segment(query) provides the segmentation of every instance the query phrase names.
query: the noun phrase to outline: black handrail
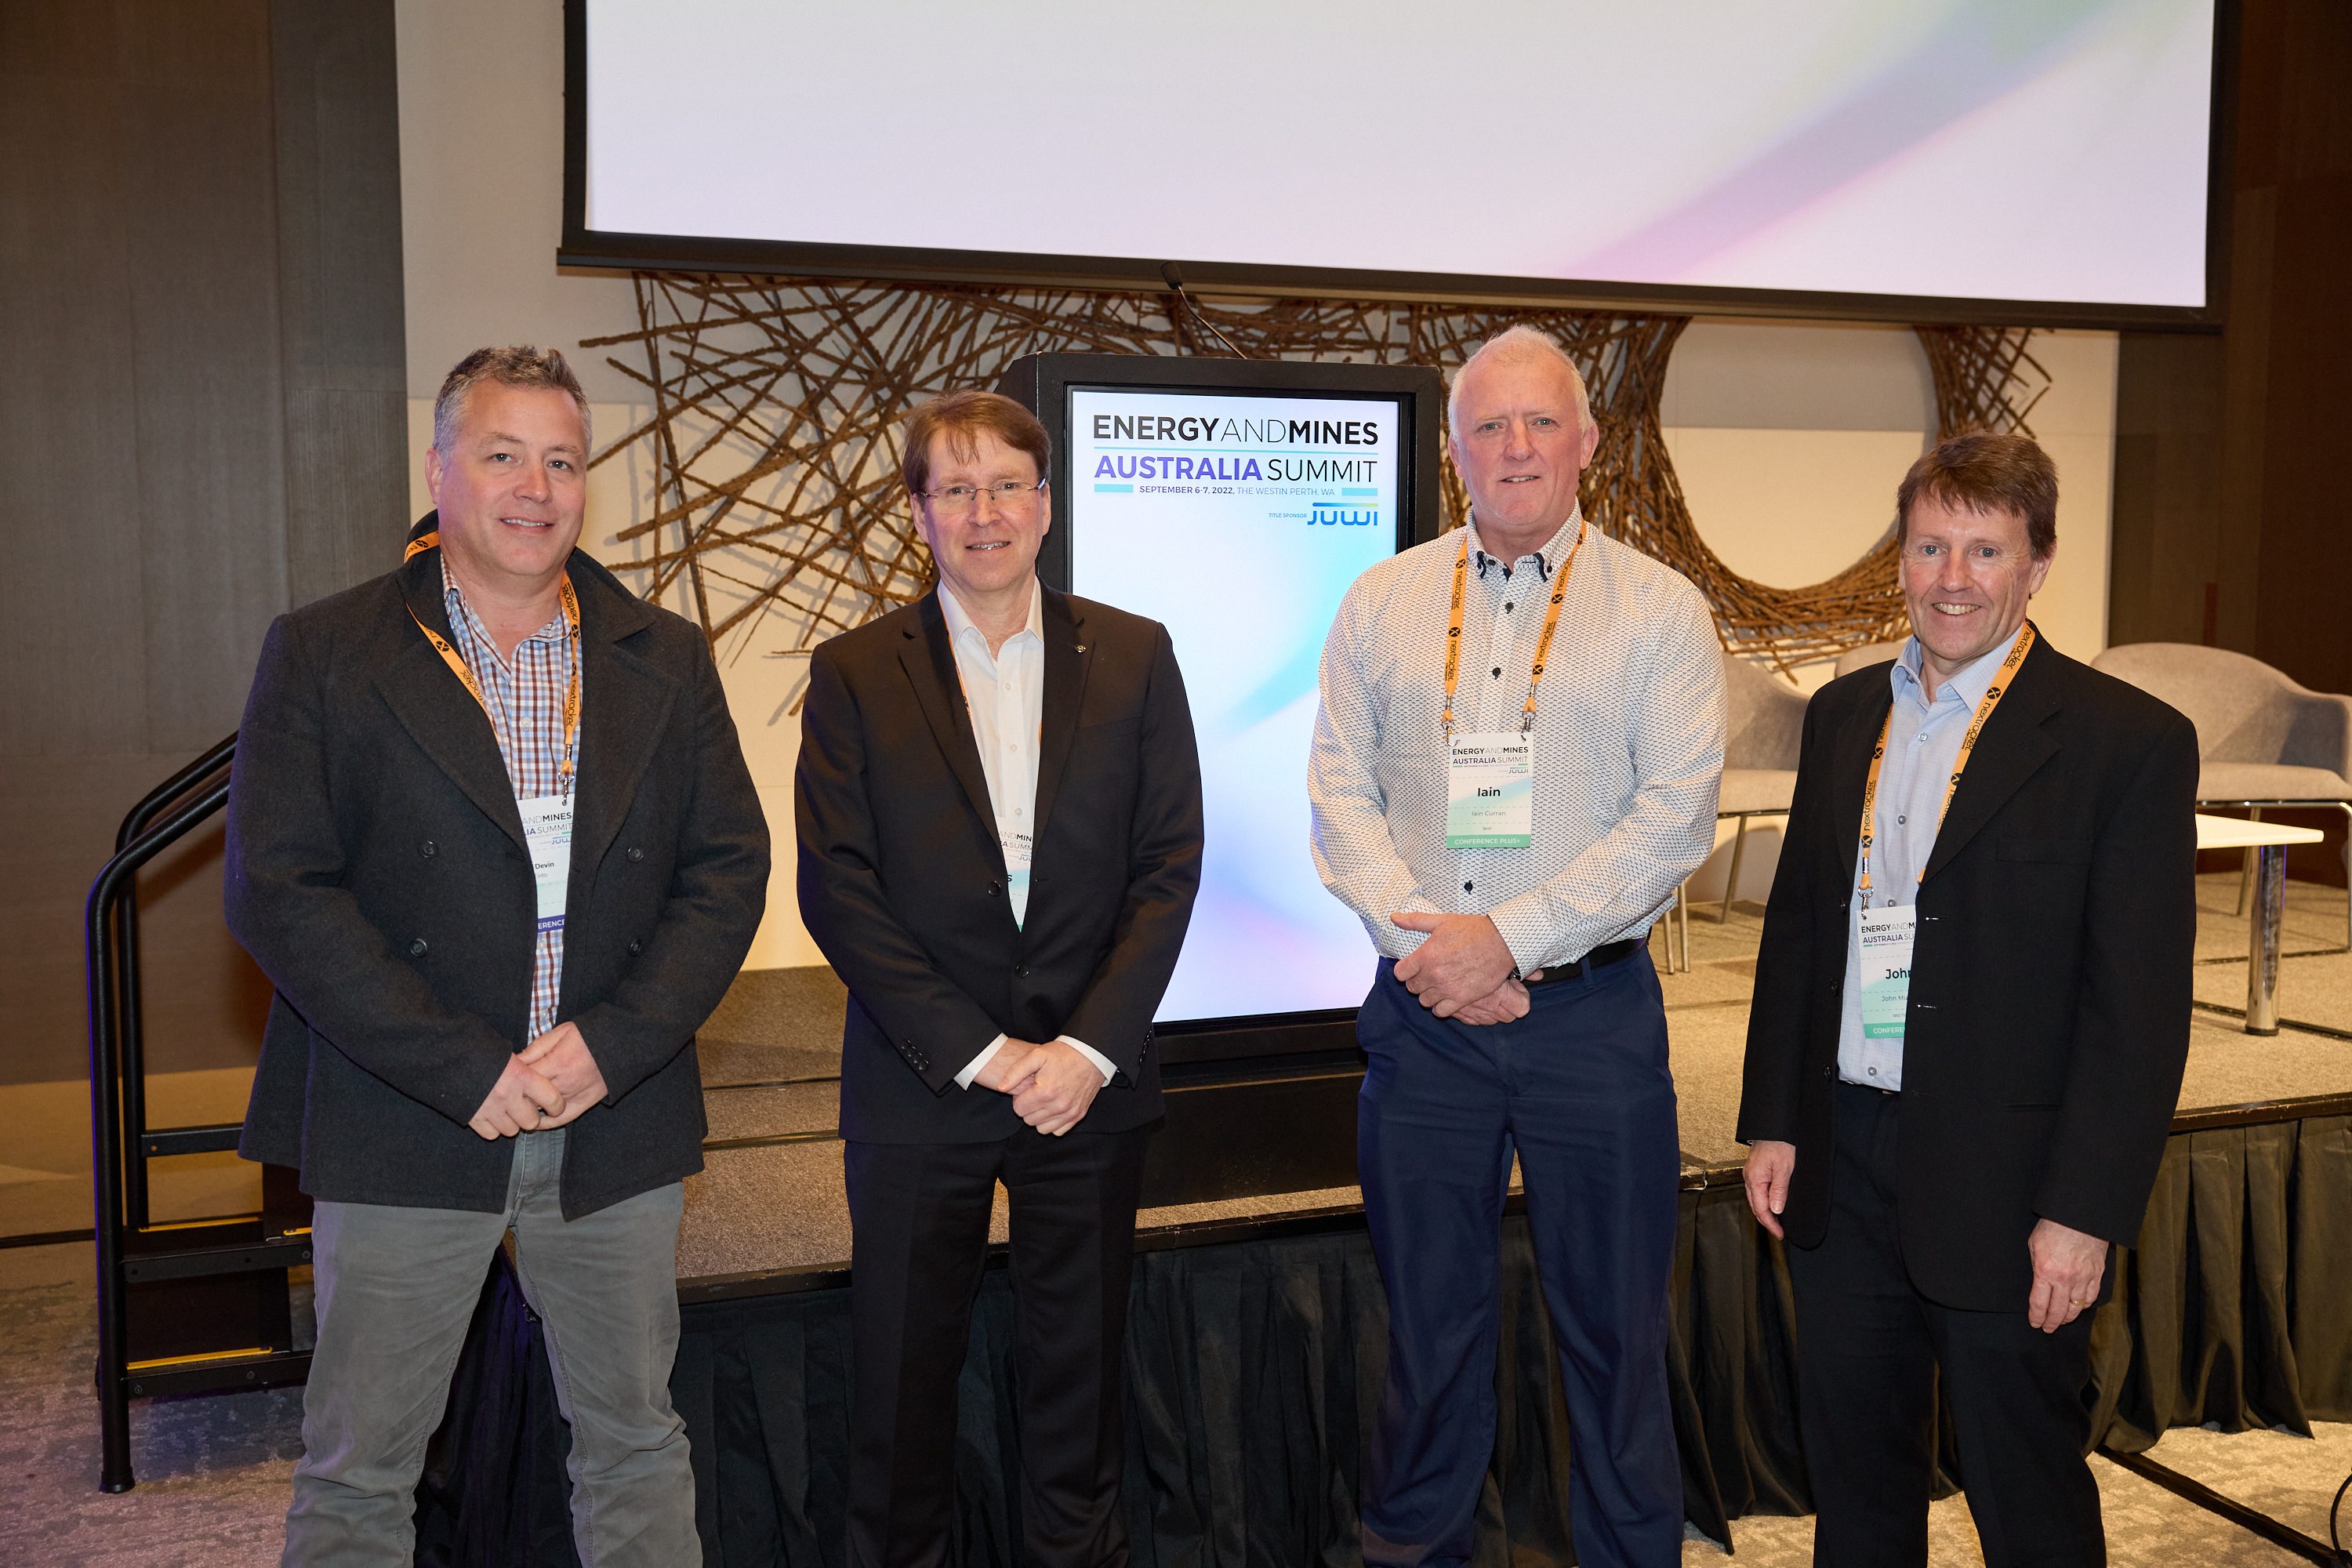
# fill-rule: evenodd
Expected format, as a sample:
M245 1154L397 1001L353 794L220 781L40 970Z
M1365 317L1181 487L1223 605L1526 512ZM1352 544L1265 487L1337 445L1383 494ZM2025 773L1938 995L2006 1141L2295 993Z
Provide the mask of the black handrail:
M145 1133L147 1110L144 1093L143 1011L140 977L138 909L136 898L125 898L116 904L115 938L120 951L118 1011L120 1038L122 1042L124 1145L127 1154ZM142 835L159 814L232 762L237 736L233 732L146 794L126 814L119 826L114 847L119 854ZM150 1219L149 1190L145 1161L130 1158L124 1170L127 1220L133 1229L145 1226Z
M101 1410L101 1490L126 1491L133 1483L129 1438L128 1366L123 1259L125 1173L133 1167L143 1177L144 1161L128 1161L124 1107L117 1090L126 1088L144 1111L138 1073L126 1072L124 1023L136 1016L134 976L120 942L120 911L132 902L138 869L225 806L229 782L223 777L203 788L119 850L95 878L86 906L85 927L88 988L99 1347L98 1382ZM150 815L199 776L185 769L134 809ZM215 773L222 758L207 753Z

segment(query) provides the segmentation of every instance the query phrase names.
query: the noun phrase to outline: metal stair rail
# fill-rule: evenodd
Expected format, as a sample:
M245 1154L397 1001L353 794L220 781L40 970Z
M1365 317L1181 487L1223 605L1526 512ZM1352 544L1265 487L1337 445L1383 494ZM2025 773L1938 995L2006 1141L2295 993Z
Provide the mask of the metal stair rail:
M224 808L236 738L232 734L154 788L124 816L112 856L92 883L85 910L99 1347L96 1370L101 1427L101 1490L120 1493L135 1484L128 1436L131 1397L263 1386L303 1379L310 1356L292 1348L285 1270L310 1260L308 1214L291 1182L265 1171L264 1212L158 1225L151 1215L147 1164L152 1159L235 1149L238 1123L152 1128L148 1124L136 883L138 870Z

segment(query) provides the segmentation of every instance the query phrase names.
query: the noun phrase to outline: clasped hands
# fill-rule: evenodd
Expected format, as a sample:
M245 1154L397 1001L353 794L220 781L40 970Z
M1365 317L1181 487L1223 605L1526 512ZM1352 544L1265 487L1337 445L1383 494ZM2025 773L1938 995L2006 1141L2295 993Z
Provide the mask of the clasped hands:
M2108 1258L2107 1241L2043 1216L2038 1219L2027 1241L2033 1271L2026 1315L2032 1327L2052 1333L2074 1319L2096 1300ZM1744 1184L1751 1212L1762 1227L1776 1238L1784 1237L1780 1216L1784 1210L1798 1151L1792 1143L1759 1138L1752 1142L1744 1166Z
M1445 914L1399 911L1390 917L1400 929L1427 933L1427 940L1395 964L1395 976L1434 1016L1475 1026L1516 1020L1529 1012L1530 1002L1525 984L1514 973L1515 961L1497 928L1486 915ZM1540 969L1527 978L1541 979Z
M1051 1136L1064 1135L1083 1119L1104 1081L1099 1068L1061 1039L1037 1043L1008 1037L971 1080L975 1085L1013 1096L1014 1111L1035 1131Z
M529 1131L544 1131L564 1126L606 1098L608 1090L603 1074L575 1024L567 1021L534 1038L523 1052L514 1055L467 1126L488 1142Z

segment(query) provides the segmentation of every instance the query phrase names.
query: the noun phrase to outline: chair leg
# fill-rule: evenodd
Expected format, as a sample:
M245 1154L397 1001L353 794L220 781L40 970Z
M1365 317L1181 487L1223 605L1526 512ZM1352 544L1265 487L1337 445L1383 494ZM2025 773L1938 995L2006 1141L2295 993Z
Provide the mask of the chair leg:
M2234 911L2236 915L2242 917L2246 913L2247 901L2256 865L2257 850L2250 848L2242 853L2242 879ZM2262 821L2262 806L2249 806L2249 820L2254 822Z
M2352 951L2352 802L2338 802L2337 806L2345 815L2347 821L2347 842L2343 855L2347 877L2347 951Z
M1689 921L1689 900L1687 897L1685 881L1684 897L1680 900L1677 917L1679 926L1682 972L1688 973L1692 967Z
M1749 820L1748 816L1743 815L1737 819L1734 850L1730 864L1725 893L1717 917L1717 924L1727 924L1729 912L1736 895L1744 852L1744 841Z

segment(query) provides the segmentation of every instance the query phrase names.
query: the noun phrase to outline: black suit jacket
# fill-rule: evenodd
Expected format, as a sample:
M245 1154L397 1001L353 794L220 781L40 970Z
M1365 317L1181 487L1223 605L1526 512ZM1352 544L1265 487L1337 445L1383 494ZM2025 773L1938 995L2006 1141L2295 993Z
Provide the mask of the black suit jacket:
M425 552L395 572L278 618L268 636L238 738L228 808L226 905L228 925L278 989L239 1150L248 1158L300 1167L304 1191L322 1199L495 1212L504 1203L513 1143L481 1140L466 1124L526 1038L535 940L535 889L518 809L488 720L410 617L448 636L439 552ZM559 1019L575 1022L608 1082L609 1098L570 1125L562 1187L566 1215L590 1212L699 1170L704 1120L693 1037L739 969L762 912L770 858L766 826L705 640L693 626L637 598L586 555L574 551L569 567L581 605L583 711Z
M2026 1239L2039 1216L2125 1245L2135 1239L2177 1102L2187 1052L2194 925L2195 731L2186 717L2146 693L2069 658L2038 638L1979 741L1936 841L1920 889L1900 1111L1898 1207L1906 1262L1914 1283L1929 1299L1960 1309L2022 1310L2032 1281ZM1748 1044L1738 1138L1793 1142L1798 1151L1783 1226L1796 1245L1819 1244L1832 1205L1832 1121L1848 931L1865 771L1892 697L1884 663L1831 682L1809 704L1791 816L1769 904Z
M1202 801L1189 707L1169 637L1160 624L1047 588L1043 591L1044 695L1031 885L1024 924L1015 928L987 787L937 594L821 645L813 658L795 788L799 896L804 924L850 991L842 1068L841 1131L845 1138L883 1142L962 1142L1006 1138L1022 1127L1006 1095L954 1087L954 1076L999 1033L1035 1041L1069 1034L1116 1064L1118 1075L1097 1097L1079 1130L1108 1132L1139 1127L1160 1114L1160 1091L1150 1025L1178 957L1201 874Z

